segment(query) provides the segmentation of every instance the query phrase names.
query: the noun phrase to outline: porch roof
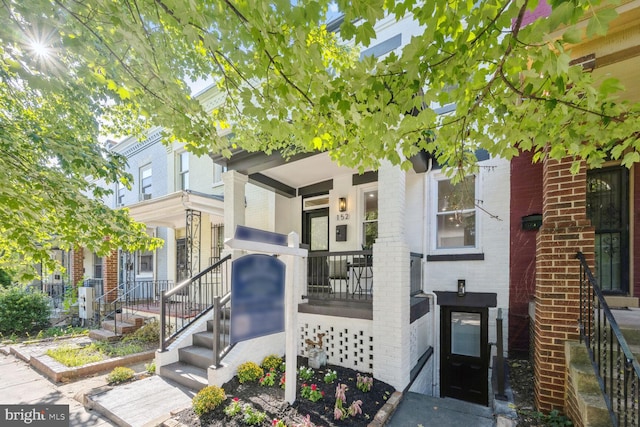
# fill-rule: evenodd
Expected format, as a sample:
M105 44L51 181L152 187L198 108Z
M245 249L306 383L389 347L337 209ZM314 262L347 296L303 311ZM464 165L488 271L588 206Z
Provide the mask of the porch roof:
M224 219L224 205L222 196L213 195L209 195L188 190L183 190L127 206L131 215L136 221L144 223L149 226L157 226L173 228L179 228L184 227L186 222L185 215L185 210L190 209L202 212L218 218L221 223Z

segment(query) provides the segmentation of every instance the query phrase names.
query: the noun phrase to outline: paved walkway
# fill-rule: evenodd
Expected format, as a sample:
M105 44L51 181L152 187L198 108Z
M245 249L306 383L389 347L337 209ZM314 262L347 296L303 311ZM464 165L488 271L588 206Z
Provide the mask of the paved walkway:
M387 427L403 427L434 426L445 427L449 426L466 427L492 427L496 425L493 412L490 408L453 399L432 397L416 393L410 392L404 395L396 411L388 422Z
M86 410L82 404L74 399L75 395L82 392L105 384L104 376L98 376L66 384L54 384L24 362L17 359L11 355L0 354L0 404L46 404L69 405L70 419L69 427L77 427L92 426L103 427L116 425L103 416L93 411Z

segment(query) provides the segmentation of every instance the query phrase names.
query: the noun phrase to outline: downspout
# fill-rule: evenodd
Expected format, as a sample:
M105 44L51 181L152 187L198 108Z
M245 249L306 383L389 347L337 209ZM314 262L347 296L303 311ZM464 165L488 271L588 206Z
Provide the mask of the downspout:
M423 294L427 295L432 302L431 312L432 314L432 328L431 333L434 351L433 356L432 383L432 396L438 396L439 386L439 374L440 359L439 338L440 319L437 301L437 295L432 292L426 292L423 288ZM432 171L433 165L433 159L429 157L427 170L425 173L425 183L426 187L425 196L423 202L423 222L426 226L427 230L431 230L431 217L428 213L429 185L429 176ZM423 270L425 273L424 277L426 278L426 255L429 250L429 239L425 238L423 242L423 250L425 267Z

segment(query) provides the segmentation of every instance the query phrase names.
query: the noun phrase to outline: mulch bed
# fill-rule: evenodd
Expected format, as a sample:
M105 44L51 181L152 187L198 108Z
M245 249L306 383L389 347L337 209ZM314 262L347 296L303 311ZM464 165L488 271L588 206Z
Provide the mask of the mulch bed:
M248 383L240 384L236 377L223 386L227 396L227 400L213 411L201 417L197 416L192 409L183 410L173 418L190 427L205 426L223 427L228 426L235 427L246 426L241 415L232 418L225 415L224 408L231 402L234 397L238 398L240 404L250 403L254 409L268 413L267 419L261 426L271 426L274 418L284 421L288 427L302 423L308 414L312 422L317 426L348 426L365 427L371 422L378 411L395 390L392 386L377 380L373 381L373 386L369 392L362 392L356 386L357 371L339 366L328 365L315 371L311 380L301 380L298 376L297 393L297 399L291 407L284 400L284 390L279 387L276 379L276 385L271 387L261 386L257 383ZM346 395L347 403L345 407L355 400L362 400L362 414L342 420L335 420L333 415L336 398L335 393L338 383L346 384L348 388ZM315 384L320 391L324 392L324 398L315 403L300 396L300 388L304 382L308 385ZM337 374L337 380L330 384L324 383L324 375L329 370L335 370ZM307 366L306 359L301 358L297 366Z

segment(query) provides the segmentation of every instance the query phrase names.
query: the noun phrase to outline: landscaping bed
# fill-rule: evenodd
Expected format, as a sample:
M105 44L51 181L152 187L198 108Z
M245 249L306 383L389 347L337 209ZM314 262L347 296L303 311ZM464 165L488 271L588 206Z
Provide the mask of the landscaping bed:
M232 417L225 414L225 409L234 402L241 407L250 403L252 410L266 413L266 419L255 426L272 426L274 418L283 422L279 425L295 426L303 423L308 415L314 426L366 426L373 421L376 414L387 401L395 390L392 386L374 379L370 391L365 392L357 388L358 371L333 365L328 365L320 369L314 370L310 379L302 379L298 374L297 389L297 399L291 407L284 399L284 391L279 385L281 374L277 373L274 386L261 386L258 381L240 383L237 376L223 386L227 399L215 409L199 417L192 408L181 411L173 419L189 427L207 426L220 427L228 426L235 427L246 426L242 412ZM336 420L334 416L337 384L345 384L347 389L345 395L347 403L343 405L346 410L353 402L359 400L362 413L349 416L342 420ZM315 402L301 396L303 384L317 392L325 395ZM335 371L336 379L330 383L325 382L325 375L330 371ZM307 367L306 359L300 358L298 366ZM365 374L359 374L365 377L370 377Z

